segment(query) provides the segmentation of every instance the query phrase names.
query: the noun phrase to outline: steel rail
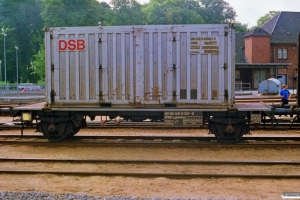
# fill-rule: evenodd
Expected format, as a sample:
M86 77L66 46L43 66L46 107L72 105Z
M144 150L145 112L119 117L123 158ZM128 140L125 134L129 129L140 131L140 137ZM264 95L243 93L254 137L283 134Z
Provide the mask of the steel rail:
M138 177L157 177L180 178L244 178L296 178L300 178L300 174L249 174L239 173L235 174L219 173L173 173L164 172L166 173L154 172L150 173L146 172L102 172L96 171L92 172L82 171L76 171L32 170L9 170L1 169L0 173L11 174L50 174L70 176L115 176ZM248 161L250 160L244 161L239 160L233 161L228 161L220 160L216 161L196 160L189 161L185 160L114 160L92 159L59 159L37 158L0 158L2 162L44 162L69 162L76 163L74 162L87 163L93 163L97 162L106 163L129 164L129 163L148 164L180 164L189 165L193 164L216 165L278 165L299 165L300 162L296 161Z
M129 173L123 172L81 172L59 171L37 171L27 170L29 171L21 170L0 170L0 173L5 174L51 174L69 176L115 176L138 177L148 177L152 178L156 177L179 178L234 178L266 178L270 179L279 178L283 178L296 179L300 178L300 174L211 174L191 173L187 173L183 174L179 173L141 173L127 172Z
M0 161L5 162L61 162L68 162L75 163L77 162L82 164L83 163L110 163L127 164L131 163L146 164L183 164L185 165L190 164L188 165L204 164L213 165L211 164L218 165L225 165L223 164L230 165L300 165L300 161L274 161L272 160L268 161L262 160L264 161L258 160L204 160L131 160L127 159L127 160L104 159L79 159L71 158L73 159L67 158L14 158L10 158L0 157Z
M69 176L115 176L138 177L146 177L153 178L157 177L176 178L265 178L269 179L280 178L298 179L300 178L300 174L228 174L210 173L212 174L206 173L151 173L119 172L86 172L58 171L50 171L42 170L44 171L26 170L28 171L20 170L0 170L0 173L5 174L34 174L32 175L39 174L49 174Z
M179 143L182 142L194 142L192 143L205 141L218 140L214 135L208 136L179 136L169 135L165 135L156 135L150 136L152 135L146 136L134 135L130 136L126 135L84 135L76 135L69 139L65 139L65 140L57 143L72 142L82 140L99 140L103 141L114 140L118 140L118 142L138 142L150 140L156 140L156 142L170 141ZM240 139L240 143L245 143L251 141L251 142L256 141L300 141L300 133L299 136L290 136L286 135L280 136L249 136L245 135ZM23 136L15 134L0 134L0 138L5 138L5 139L9 138L22 139L22 138L27 139L42 139L47 140L43 135L23 135ZM48 143L53 143L52 141ZM124 141L129 140L131 141Z
M100 141L84 142L80 141L74 142L67 141L63 142L50 142L46 140L40 141L28 141L15 140L11 141L0 141L0 145L16 145L39 146L78 146L83 147L87 146L88 147L92 146L97 147L137 147L135 146L142 147L176 147L211 148L215 147L218 148L300 148L300 143L294 143L286 142L282 143L276 142L269 142L271 141L257 143L253 142L245 143L239 143L229 144L221 143L215 140L210 142L211 141L205 142L187 142L183 143L175 141L153 141L131 142L127 142L122 140L118 141L104 141L106 140Z

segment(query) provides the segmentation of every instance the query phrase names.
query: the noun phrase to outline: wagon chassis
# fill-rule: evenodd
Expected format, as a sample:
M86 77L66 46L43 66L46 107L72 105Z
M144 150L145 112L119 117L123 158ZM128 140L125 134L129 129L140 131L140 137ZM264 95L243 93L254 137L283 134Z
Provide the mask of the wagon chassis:
M213 109L196 109L174 108L91 108L55 108L47 109L43 108L37 109L17 107L11 112L11 116L21 116L21 123L28 126L34 120L36 120L37 127L36 125L37 132L42 132L45 137L50 141L60 141L73 136L82 128L87 126L86 119L88 116L92 122L96 116L109 116L110 119L121 117L124 121L141 122L147 119L155 122L157 121L164 122L164 125L176 127L180 128L185 127L197 127L201 128L206 124L208 124L209 131L216 136L219 141L227 143L233 143L239 141L243 135L248 133L251 120L251 112L247 111L238 111L222 109L215 110ZM28 119L23 116L27 116L30 115ZM263 115L270 115L270 113L266 114L267 112Z

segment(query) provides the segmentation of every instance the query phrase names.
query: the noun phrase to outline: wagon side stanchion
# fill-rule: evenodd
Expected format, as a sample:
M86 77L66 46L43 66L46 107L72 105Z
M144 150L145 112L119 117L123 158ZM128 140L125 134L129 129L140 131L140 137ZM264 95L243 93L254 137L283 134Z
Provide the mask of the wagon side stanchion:
M21 118L21 139L23 137L24 123L24 122Z

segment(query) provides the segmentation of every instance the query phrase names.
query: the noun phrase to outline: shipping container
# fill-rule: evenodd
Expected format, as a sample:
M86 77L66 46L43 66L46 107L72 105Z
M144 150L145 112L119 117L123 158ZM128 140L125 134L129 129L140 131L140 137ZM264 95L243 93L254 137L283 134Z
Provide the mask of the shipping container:
M69 106L78 106L99 107L103 106L120 107L162 107L166 106L210 108L234 108L234 71L235 61L234 52L235 32L233 26L226 24L220 25L163 25L127 26L67 27L45 28L46 72L46 98L48 105L52 107Z

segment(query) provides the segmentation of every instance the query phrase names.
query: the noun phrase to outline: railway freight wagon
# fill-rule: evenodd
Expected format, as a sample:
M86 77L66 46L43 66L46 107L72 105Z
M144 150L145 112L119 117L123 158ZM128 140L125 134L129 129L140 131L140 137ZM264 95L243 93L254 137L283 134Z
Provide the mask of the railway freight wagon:
M271 109L265 106L239 106L234 103L235 59L235 33L233 25L170 25L136 26L58 27L45 29L46 71L46 102L44 106L14 108L14 115L23 115L22 120L27 121L38 119L37 130L43 133L49 140L56 141L76 134L82 126L86 124L86 116L93 120L97 116L108 116L112 119L118 116L135 122L150 119L154 121L161 121L170 126L192 126L201 127L208 123L209 130L221 140L227 142L233 142L239 140L248 130L248 124L252 116L258 123L262 112L270 113Z

